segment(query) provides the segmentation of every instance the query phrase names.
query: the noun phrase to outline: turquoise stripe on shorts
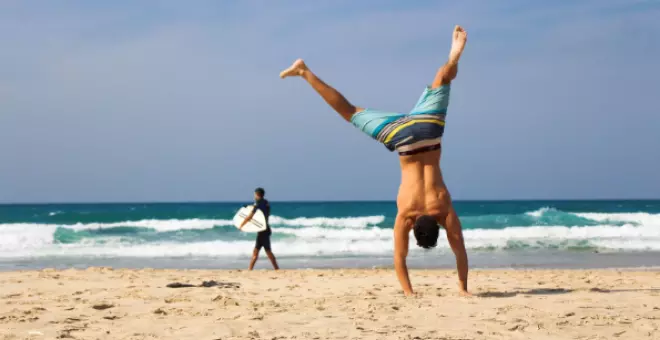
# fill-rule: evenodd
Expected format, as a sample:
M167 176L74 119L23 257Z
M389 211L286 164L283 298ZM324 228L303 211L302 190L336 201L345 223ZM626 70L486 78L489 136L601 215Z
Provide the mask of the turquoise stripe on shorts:
M396 113L376 110L368 108L355 114L351 118L351 123L356 127L370 136L375 139L383 128L387 125L401 118L408 116L422 114L446 114L449 103L450 85L448 84L434 89L426 88L409 114Z

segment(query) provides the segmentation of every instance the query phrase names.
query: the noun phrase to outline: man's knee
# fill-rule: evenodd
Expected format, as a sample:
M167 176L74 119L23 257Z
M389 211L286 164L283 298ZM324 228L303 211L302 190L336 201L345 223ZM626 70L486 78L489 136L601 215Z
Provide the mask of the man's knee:
M455 79L457 77L458 65L455 65L447 67L447 71L444 80L445 81L448 83Z
M351 104L343 108L339 112L342 117L347 121L350 122L353 116L354 115L364 110L363 108L355 106Z

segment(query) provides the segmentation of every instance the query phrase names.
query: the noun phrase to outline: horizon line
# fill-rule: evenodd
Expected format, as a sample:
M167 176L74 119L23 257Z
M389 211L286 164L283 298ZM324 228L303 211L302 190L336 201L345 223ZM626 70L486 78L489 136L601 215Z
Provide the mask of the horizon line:
M143 204L222 204L243 203L250 200L219 200L215 201L197 200L192 200L188 201L101 201L77 202L73 201L49 202L0 202L0 206L33 205L91 205L95 204L102 205ZM453 200L453 202L517 202L530 201L543 202L562 201L566 202L585 201L598 201L602 202L609 201L660 201L660 198L545 198L541 199L537 198L516 198L512 199L461 199ZM382 203L389 203L396 202L396 200L378 200L358 199L356 200L271 200L272 202L287 203Z

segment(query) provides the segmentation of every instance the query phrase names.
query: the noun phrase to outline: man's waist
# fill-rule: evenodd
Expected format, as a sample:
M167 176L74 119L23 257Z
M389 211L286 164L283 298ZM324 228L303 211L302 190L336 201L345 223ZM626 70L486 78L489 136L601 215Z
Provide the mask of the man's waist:
M425 180L411 181L408 183L404 180L401 184L397 198L397 202L402 208L407 206L411 209L414 209L426 211L427 210L449 195L448 190L443 181L433 180L423 181Z

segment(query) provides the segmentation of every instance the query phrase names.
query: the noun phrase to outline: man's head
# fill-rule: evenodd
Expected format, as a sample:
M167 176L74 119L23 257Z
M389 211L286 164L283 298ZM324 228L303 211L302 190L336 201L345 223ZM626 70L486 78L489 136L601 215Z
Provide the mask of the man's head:
M255 199L263 199L265 194L265 190L263 188L259 187L260 188L256 188L254 194Z
M423 248L427 249L432 248L436 246L439 235L439 230L440 228L436 220L431 216L427 215L423 215L418 217L414 225L413 232L414 230L414 235L417 241L417 245Z

